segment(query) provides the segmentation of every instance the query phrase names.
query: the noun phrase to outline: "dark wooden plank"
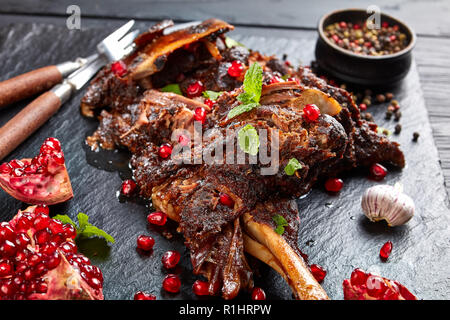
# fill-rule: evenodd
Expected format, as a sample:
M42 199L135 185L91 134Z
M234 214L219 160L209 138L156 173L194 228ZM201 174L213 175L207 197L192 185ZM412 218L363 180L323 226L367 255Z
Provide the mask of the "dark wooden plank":
M143 1L139 0L131 0L127 1L119 0L100 1L82 0L75 1L69 0L54 1L50 0L42 0L37 4L35 0L3 0L0 9L0 13L45 14L64 16L69 5L76 4L80 6L82 15L86 17L98 17L133 18L156 20L164 18L172 18L180 21L191 20L202 20L209 17L217 17L232 23L241 25L274 26L310 28L315 28L318 20L322 15L334 9L358 7L366 8L370 5L378 5L383 12L389 13L406 21L420 34L450 36L450 25L448 18L450 11L450 1L444 0L436 0L431 3L427 0L406 1L402 0L365 0L359 1L343 0L338 2L334 0L315 1L313 5L310 1L286 0L275 1L271 0L248 1L236 0L214 0L210 1L198 0L170 0L166 1L156 0Z

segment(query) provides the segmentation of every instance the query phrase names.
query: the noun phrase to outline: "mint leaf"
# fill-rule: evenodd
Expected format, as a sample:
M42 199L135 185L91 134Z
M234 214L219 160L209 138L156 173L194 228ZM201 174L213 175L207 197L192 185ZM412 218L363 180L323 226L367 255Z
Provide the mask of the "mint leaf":
M243 84L245 93L249 95L253 95L251 102L259 103L262 87L262 77L263 79L262 72L263 74L262 67L256 62L250 66L245 75Z
M227 118L230 119L235 117L241 114L249 111L257 107L259 105L255 103L250 103L252 104L243 104L236 107L229 111Z
M82 231L86 228L85 227L89 225L89 221L88 223L89 218L86 214L82 213L79 213L77 216L79 228L80 232L84 232Z
M256 62L250 66L245 75L243 84L244 92L240 94L237 98L242 104L232 109L227 115L227 119L230 119L238 115L251 110L259 106L259 101L261 96L262 84L262 67Z
M231 48L236 46L240 46L246 48L246 46L239 42L231 38L227 37L225 39L225 43L228 48Z
M206 90L207 91L203 91L203 96L209 99L213 100L217 100L219 96L224 92L222 91L218 92Z
M274 230L277 234L281 235L283 234L285 230L283 226L277 226Z
M170 92L175 93L181 95L183 95L180 87L179 84L169 84L164 87L160 89L163 92Z
M240 148L245 152L251 155L255 156L258 152L260 143L259 138L259 136L256 130L252 125L249 124L239 130L238 135L238 140Z
M294 174L296 170L298 170L302 168L302 166L296 158L291 158L288 163L284 169L285 173L290 176Z
M60 221L64 224L70 224L77 228L77 227L74 221L67 215L57 215L52 218Z
M115 242L115 239L110 235L104 231L92 225L87 225L81 234L81 236L90 237L96 236L105 238L108 242L113 243Z

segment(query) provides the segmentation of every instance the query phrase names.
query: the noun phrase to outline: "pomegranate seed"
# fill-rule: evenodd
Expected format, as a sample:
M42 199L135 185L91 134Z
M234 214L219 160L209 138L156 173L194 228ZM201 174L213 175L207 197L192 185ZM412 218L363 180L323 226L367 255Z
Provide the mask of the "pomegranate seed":
M10 241L14 240L15 236L15 234L12 228L8 222L1 222L0 225L0 242L6 240L10 240Z
M181 134L178 138L178 142L183 146L185 146L189 145L190 141L189 137L187 135Z
M51 219L49 223L49 228L52 232L54 234L62 233L63 231L63 225L61 221L53 219Z
M111 64L111 70L115 76L121 77L127 73L127 67L125 63L121 60L119 60Z
M366 111L367 109L367 105L363 103L362 102L359 106L360 111Z
M59 165L63 165L65 163L65 159L64 156L62 152L58 152L58 153L53 154L52 158L55 163L57 163Z
M232 208L234 207L234 201L228 194L222 193L221 193L219 197L219 202L224 205L229 207Z
M74 226L70 224L64 224L63 227L63 233L66 238L68 238L75 239L76 235L76 230Z
M168 292L173 293L175 293L179 292L181 284L181 282L178 276L174 274L169 274L164 278L163 283L163 289Z
M194 112L194 116L193 116L195 121L198 121L204 124L206 120L206 113L205 109L201 107L197 107Z
M272 76L269 80L269 84L273 84L278 83L283 81L280 77L276 76Z
M384 179L384 178L387 174L387 169L383 166L380 164L376 163L372 165L370 169L370 177L374 180L379 181Z
M34 221L34 228L39 231L48 227L50 222L50 217L47 215L43 213L38 213Z
M93 277L88 280L90 281L88 281L92 288L93 287L95 289L100 289L102 287L102 283L98 278L94 277Z
M358 268L354 270L351 275L351 284L355 286L361 286L365 285L367 280L368 276L364 271Z
M236 78L240 77L242 74L244 70L244 66L243 65L240 61L236 60L234 60L231 64L227 71L230 76Z
M134 296L134 300L156 300L156 296L153 295L142 291L137 291Z
M48 217L49 213L49 209L48 206L44 205L40 205L38 206L37 206L34 212L34 213L36 216L42 213L43 214L47 215Z
M343 181L341 179L335 178L329 178L325 183L325 189L330 192L338 192L342 189L343 185Z
M170 250L170 251L165 252L162 257L162 263L165 268L168 269L174 268L178 263L180 260L180 254L179 252Z
M26 233L19 233L16 238L15 243L16 244L18 248L25 248L31 241L31 240Z
M320 283L323 281L327 273L325 269L319 265L315 264L310 265L310 269L315 279Z
M204 281L198 280L196 280L193 285L192 288L193 292L198 296L204 296L209 295L209 283Z
M63 253L65 255L69 254L73 254L77 253L77 248L75 243L71 241L65 241L67 242L63 242L59 247L59 248Z
M59 264L61 260L61 255L56 251L48 257L47 258L46 263L45 263L47 268L50 270L56 268Z
M40 281L37 286L36 291L38 293L46 293L48 288L48 286L46 282L44 281Z
M136 187L136 184L133 180L129 179L124 181L123 182L121 188L121 192L122 194L127 196L131 195L134 191Z
M140 235L137 239L137 247L142 250L147 251L151 250L153 247L155 243L154 239L150 236Z
M366 281L367 292L370 296L375 297L381 297L388 288L386 284L380 276L374 275L369 275L369 276Z
M380 250L380 257L385 260L387 260L389 257L392 251L393 245L391 241L387 241L382 247Z
M7 296L7 297L12 295L14 292L14 286L12 282L10 281L5 281L7 282L3 282L0 286L0 295Z
M266 300L266 295L263 289L258 287L254 287L252 291L251 298L253 300Z
M42 254L40 253L33 253L28 257L27 262L29 266L33 267L40 263L42 260Z
M53 254L56 251L57 247L55 243L51 242L46 244L40 248L39 252L45 255L49 255Z
M196 81L188 86L187 89L187 96L190 98L196 97L200 96L205 89L201 81Z
M6 277L12 275L13 273L13 267L11 263L7 261L0 261L0 278Z
M0 246L0 256L4 257L8 257L13 256L16 252L16 246L11 241L7 240Z
M320 109L314 104L308 104L304 107L303 112L303 119L308 122L315 122L319 117L321 113L320 114Z
M160 211L156 212L154 212L149 214L147 217L147 221L151 224L152 224L160 226L166 225L165 224L167 220L167 215L164 213Z
M163 144L159 149L159 151L158 152L160 157L164 159L168 158L171 155L172 151L172 146L169 144Z
M25 250L27 249L20 251L16 252L15 259L16 262L20 262L25 261L27 257L29 254L29 250Z
M24 163L22 161L18 160L13 160L9 162L9 165L14 169L19 169L24 167Z
M204 104L205 104L211 108L213 107L216 102L216 101L209 99L205 99ZM0 170L1 172L1 168Z
M10 174L12 169L10 165L8 163L4 163L0 165L0 174Z
M37 244L42 245L50 241L52 237L52 234L50 229L49 228L45 228L45 229L40 230L35 233L34 238Z
M16 229L19 230L25 230L29 229L32 225L33 224L32 217L30 214L25 212L25 213L22 214L17 221L16 225Z

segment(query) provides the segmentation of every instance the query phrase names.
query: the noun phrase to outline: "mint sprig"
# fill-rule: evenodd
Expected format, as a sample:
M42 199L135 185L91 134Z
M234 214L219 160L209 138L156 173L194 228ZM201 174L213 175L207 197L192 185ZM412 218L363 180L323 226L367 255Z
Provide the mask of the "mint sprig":
M180 87L179 84L169 84L159 89L163 92L170 92L175 93L181 95L183 95Z
M250 66L245 75L243 84L244 92L240 94L236 99L241 102L241 104L232 109L227 115L227 119L231 119L236 116L249 111L259 106L259 103L261 95L263 74L262 67L256 62Z
M224 92L222 91L219 92L207 90L202 92L204 97L214 101L218 99L218 97Z
M260 144L259 137L259 136L256 130L252 125L248 124L247 125L239 130L238 135L238 140L240 148L245 152L251 155L255 156L258 152Z
M111 235L89 223L89 216L83 213L79 213L77 216L78 222L78 226L68 215L57 215L52 218L59 220L65 224L70 224L75 227L77 233L77 237L92 237L96 236L98 237L102 237L110 243L114 243L115 239Z
M294 174L295 172L296 171L302 168L302 166L296 158L291 158L288 163L284 169L285 173L290 176Z
M288 223L284 217L278 214L277 214L273 216L272 219L276 224L276 228L274 230L277 234L282 235L285 231L285 227L289 226L288 225Z

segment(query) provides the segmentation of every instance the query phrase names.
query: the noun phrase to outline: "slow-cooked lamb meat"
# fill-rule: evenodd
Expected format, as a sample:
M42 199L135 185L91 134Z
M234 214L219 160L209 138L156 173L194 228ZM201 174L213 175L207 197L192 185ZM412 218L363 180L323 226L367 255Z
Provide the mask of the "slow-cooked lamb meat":
M101 112L99 129L86 141L93 148L106 148L125 147L132 153L131 166L142 197L152 199L154 207L167 213L170 218L178 222L190 252L194 273L204 275L209 281L209 294L220 294L227 299L235 297L241 289L251 289L253 285L253 273L245 252L267 263L283 276L298 299L328 299L327 295L308 270L296 242L298 234L298 212L293 199L308 192L319 179L374 162L386 162L399 167L404 167L404 157L397 144L376 133L376 125L361 119L358 109L347 91L331 86L317 77L307 68L294 69L275 58L237 46L227 47L223 33L233 27L221 21L212 19L199 25L164 36L162 31L170 22L161 23L139 38L138 51L124 59L130 71L124 76L115 76L107 65L92 82L82 102L82 112L91 117L97 109ZM263 74L260 106L230 119L227 114L241 102L236 98L243 92L242 82L245 76L232 77L227 71L233 61L238 61L246 68L255 62L262 66ZM236 139L237 132L247 125L266 130L268 142L267 154L279 154L279 160L272 174L261 174L271 165L258 159L252 162L248 153L241 165L229 160L240 152ZM182 152L166 159L159 155L159 146L169 143L174 149L181 145L176 134L180 129L190 137L182 149L189 151L187 161L181 161ZM187 87L194 82L201 82L203 90L222 91L213 105L201 96L186 98ZM315 122L305 121L302 108L306 100L324 104L323 112ZM281 215L289 223L282 234L275 232L273 215ZM302 165L295 175L287 175L283 169L293 157ZM223 162L195 162L206 155L215 156L218 151L224 154ZM158 90L168 84L178 84L183 95ZM193 145L191 138L202 132L208 132L197 145ZM201 124L195 120L199 108L207 113ZM224 205L220 200L223 195L229 196L229 205ZM276 83L272 78L281 76L290 80ZM227 147L231 143L231 153Z

